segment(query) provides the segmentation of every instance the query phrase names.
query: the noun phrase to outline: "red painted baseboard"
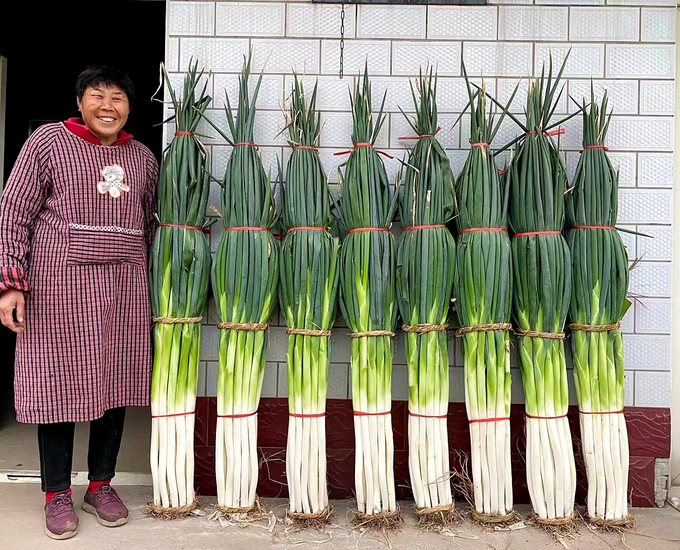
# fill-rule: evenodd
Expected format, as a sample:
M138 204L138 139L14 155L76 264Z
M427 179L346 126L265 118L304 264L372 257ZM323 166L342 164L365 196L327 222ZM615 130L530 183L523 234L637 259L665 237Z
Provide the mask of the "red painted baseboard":
M670 457L670 410L666 408L652 408L630 407L625 412L628 429L630 449L630 466L629 481L633 506L654 506L654 459ZM261 461L258 495L265 497L286 497L285 452L288 422L288 406L286 398L263 398L259 409L258 422L258 439ZM326 421L329 494L331 498L352 498L354 484L354 437L352 404L350 400L328 400ZM216 415L216 398L198 397L195 438L196 466L195 483L199 494L212 495L216 493L214 470L214 454ZM395 444L395 478L398 499L412 499L408 484L407 402L395 400L392 405L392 416ZM513 477L515 503L529 503L524 467L525 438L523 405L513 405L511 413ZM470 443L466 411L463 403L451 403L449 407L448 429L452 468L459 468L458 452L470 454ZM579 452L580 434L577 408L571 407L569 413L577 465L577 504L584 504L586 495L586 480L584 466Z

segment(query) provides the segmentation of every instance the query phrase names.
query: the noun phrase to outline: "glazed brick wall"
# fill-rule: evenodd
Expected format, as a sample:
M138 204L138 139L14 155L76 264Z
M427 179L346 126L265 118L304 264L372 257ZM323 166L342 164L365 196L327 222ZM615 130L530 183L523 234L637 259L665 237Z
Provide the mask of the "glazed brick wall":
M467 120L450 129L467 100L460 72L461 54L471 75L485 79L488 89L502 100L507 99L519 78L525 78L519 89L526 91L526 77L538 75L551 51L558 64L572 48L566 71L568 93L577 98L589 94L591 77L598 94L608 87L614 114L607 142L613 162L620 167L619 226L653 236L649 238L622 233L630 259L641 259L631 274L630 291L640 296L623 321L626 367L626 406L667 408L670 404L671 250L675 68L675 0L494 0L485 6L346 6L344 80L338 79L340 6L299 1L212 2L168 1L166 64L177 83L192 57L211 70L207 86L214 99L208 114L220 125L225 91L234 94L243 56L252 47L256 71L266 65L256 124L256 141L262 145L263 162L276 178L276 156L286 160L289 151L279 131L284 121L280 109L294 69L306 75L305 82L319 81L319 105L324 123L320 154L335 192L339 159L332 154L350 146L351 118L347 91L367 58L376 100L387 89L388 118L377 144L398 157L405 153L398 139L408 128L397 106L412 111L408 78L429 62L438 64L441 137L456 172L467 155ZM263 397L287 397L285 357L286 329L275 314L270 333ZM350 398L350 341L341 319L333 333L329 399ZM211 303L204 328L199 396L216 395L218 334L215 310ZM561 144L570 176L575 168L581 143L580 118L569 120ZM207 134L215 176L221 179L231 150L207 124L202 130ZM407 400L407 375L401 337L397 335L393 383L394 400ZM451 338L451 402L464 401L462 361L458 347ZM521 379L513 357L513 403L523 402ZM510 122L498 133L497 145L514 138L518 130ZM214 251L222 234L219 223L212 228L211 243ZM558 109L559 115L574 112L565 94ZM521 117L524 98L519 97L511 109ZM219 188L215 183L210 202L219 206ZM393 178L399 163L387 161L388 174Z

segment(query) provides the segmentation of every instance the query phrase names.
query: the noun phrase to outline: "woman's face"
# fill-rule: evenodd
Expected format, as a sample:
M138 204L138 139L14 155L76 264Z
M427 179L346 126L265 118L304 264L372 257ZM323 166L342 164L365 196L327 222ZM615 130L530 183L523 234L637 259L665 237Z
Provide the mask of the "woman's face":
M115 85L108 86L100 85L87 87L81 100L78 100L78 106L87 127L101 141L102 145L112 145L117 139L118 134L125 124L128 118L130 108L127 96L121 88Z

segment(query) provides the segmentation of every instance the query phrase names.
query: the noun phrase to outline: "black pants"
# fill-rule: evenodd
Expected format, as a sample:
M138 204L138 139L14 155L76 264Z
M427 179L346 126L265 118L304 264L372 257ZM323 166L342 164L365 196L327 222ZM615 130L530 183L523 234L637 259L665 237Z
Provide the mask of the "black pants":
M75 427L73 421L64 423L38 424L38 436L41 471L41 487L44 492L61 491L70 488ZM107 410L103 417L90 422L90 428L88 454L88 480L93 481L104 481L114 478L117 458L119 452L124 424L126 407Z

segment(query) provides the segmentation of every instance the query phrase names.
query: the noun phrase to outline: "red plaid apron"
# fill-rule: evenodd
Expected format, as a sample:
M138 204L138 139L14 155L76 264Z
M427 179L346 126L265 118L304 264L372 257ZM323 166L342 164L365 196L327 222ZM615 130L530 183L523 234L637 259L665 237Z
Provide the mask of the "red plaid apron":
M158 173L156 160L147 148L133 140L111 147L96 145L76 136L59 123L41 126L24 146L13 169L0 202L0 265L3 273L24 273L30 290L26 300L26 331L17 337L15 372L15 396L18 421L28 423L83 422L101 417L106 410L114 407L148 405L151 364L151 317L147 273L147 249L153 237L154 192ZM116 198L98 191L98 183L107 184L102 168L121 166L128 190Z

